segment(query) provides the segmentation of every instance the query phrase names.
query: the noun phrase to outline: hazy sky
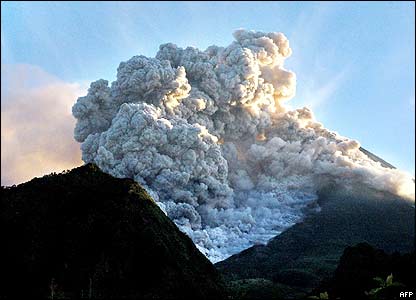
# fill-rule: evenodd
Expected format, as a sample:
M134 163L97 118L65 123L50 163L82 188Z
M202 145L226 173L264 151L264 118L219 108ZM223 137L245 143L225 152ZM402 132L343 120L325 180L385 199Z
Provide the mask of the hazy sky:
M62 162L53 163L41 172L47 172L51 169L79 164L79 158L69 155L67 149L76 149L68 124L71 105L91 81L102 78L114 81L118 64L134 55L154 56L162 43L172 42L184 47L191 45L203 49L212 44L227 46L232 40L232 32L238 28L266 31L281 31L288 37L293 51L292 57L287 60L286 67L297 74L297 96L290 101L292 107L310 106L318 119L326 127L348 137L356 139L366 148L396 166L414 174L415 152L415 37L415 3L409 2L169 2L1 2L2 146L2 184L28 179L36 172L22 179L19 174L6 178L3 174L16 166L7 158L17 154L27 157L26 165L44 164L52 154L62 155ZM42 136L32 140L27 137L28 128ZM70 140L66 147L61 147L66 139ZM50 147L59 143L60 147Z

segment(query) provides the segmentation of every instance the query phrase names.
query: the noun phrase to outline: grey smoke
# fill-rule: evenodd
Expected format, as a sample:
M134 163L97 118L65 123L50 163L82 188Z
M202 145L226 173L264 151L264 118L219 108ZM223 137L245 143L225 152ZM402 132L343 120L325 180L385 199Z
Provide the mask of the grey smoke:
M235 41L227 47L210 46L204 52L192 47L182 49L173 44L162 44L155 58L136 56L119 65L117 79L109 88L107 80L99 80L92 83L87 95L79 98L72 111L76 119L75 138L80 143L84 162L94 162L103 170L115 176L132 178L143 185L172 220L191 237L201 251L214 263L256 243L263 243L301 219L305 208L311 206L317 198L317 191L331 181L353 186L355 182L363 182L373 188L401 195L414 201L414 183L410 175L395 169L384 168L359 150L360 144L328 130L315 120L312 112L306 108L289 111L283 103L295 95L296 75L284 68L284 60L291 55L289 40L281 33L268 33L240 30L234 33Z

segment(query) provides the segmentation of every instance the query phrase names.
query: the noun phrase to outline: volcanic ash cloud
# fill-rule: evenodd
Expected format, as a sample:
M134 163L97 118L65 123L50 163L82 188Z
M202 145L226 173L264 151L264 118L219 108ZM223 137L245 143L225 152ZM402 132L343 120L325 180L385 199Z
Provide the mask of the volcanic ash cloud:
M135 56L126 62L122 62L117 71L117 80L109 86L107 80L99 80L92 83L86 96L79 98L72 111L76 119L75 138L81 144L83 161L96 163L103 170L115 176L132 178L144 186L170 218L191 237L201 251L214 263L256 243L263 243L301 219L306 207L314 207L317 191L328 183L336 182L353 187L356 182L363 182L372 188L397 194L414 200L414 183L407 173L383 167L369 158L359 150L360 144L328 130L315 120L311 111L306 108L289 111L283 103L295 95L296 75L284 68L284 62L291 54L288 39L281 33L268 33L240 30L234 33L235 41L227 47L210 46L204 52L192 47L184 49L170 43L161 45L156 57Z

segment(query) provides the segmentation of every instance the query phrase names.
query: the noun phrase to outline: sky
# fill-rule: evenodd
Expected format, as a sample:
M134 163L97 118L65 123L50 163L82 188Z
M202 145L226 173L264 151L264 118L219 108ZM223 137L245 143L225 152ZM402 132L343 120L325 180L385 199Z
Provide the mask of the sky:
M1 1L1 104L2 184L18 183L46 173L81 164L79 146L71 137L74 123L70 110L77 97L85 94L90 82L101 78L114 81L118 64L136 55L155 56L160 44L172 42L182 47L193 46L203 49L211 45L227 46L233 41L232 32L239 28L269 32L282 32L288 37L293 54L286 62L286 68L297 74L297 95L288 103L294 108L309 106L314 112L317 120L327 128L359 141L363 147L399 168L414 174L415 150L415 2L171 2L13 2Z

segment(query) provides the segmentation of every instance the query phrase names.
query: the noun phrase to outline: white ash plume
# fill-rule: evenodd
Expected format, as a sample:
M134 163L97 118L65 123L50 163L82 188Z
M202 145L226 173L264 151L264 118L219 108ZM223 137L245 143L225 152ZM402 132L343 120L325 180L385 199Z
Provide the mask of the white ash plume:
M109 88L107 80L99 80L92 83L87 96L79 98L72 111L76 118L75 139L80 142L84 161L95 163L106 172L118 177L129 177L144 185L171 219L191 237L201 251L214 263L256 243L263 243L301 219L306 208L313 206L318 190L331 181L353 186L355 182L364 182L372 187L414 199L414 183L409 175L398 170L388 169L373 161L360 151L358 142L340 136L326 129L314 119L312 112L306 108L288 111L284 103L295 95L296 75L284 68L284 60L291 55L289 40L281 33L268 33L240 30L234 33L235 41L227 47L210 46L204 52L192 47L182 49L173 44L163 44L155 58L136 56L120 64L115 82Z

